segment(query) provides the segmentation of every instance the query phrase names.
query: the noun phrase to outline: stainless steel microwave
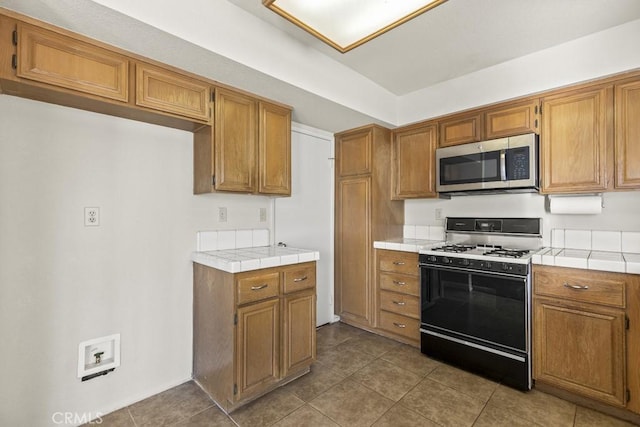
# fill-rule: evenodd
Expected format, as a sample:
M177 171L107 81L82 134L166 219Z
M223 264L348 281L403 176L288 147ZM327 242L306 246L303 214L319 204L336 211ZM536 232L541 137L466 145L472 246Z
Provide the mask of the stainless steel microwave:
M443 195L514 192L535 192L539 190L539 144L537 135L534 133L436 149L436 190Z

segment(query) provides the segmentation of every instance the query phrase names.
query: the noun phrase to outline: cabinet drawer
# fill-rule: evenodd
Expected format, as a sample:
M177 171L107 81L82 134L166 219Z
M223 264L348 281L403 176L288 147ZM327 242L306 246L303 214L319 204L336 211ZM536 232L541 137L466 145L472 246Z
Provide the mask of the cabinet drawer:
M289 293L301 290L315 287L316 283L316 276L315 265L310 265L301 265L286 269L283 273L283 293Z
M237 304L239 305L278 296L279 292L279 272L275 271L270 273L248 276L239 278L236 283L237 293Z
M383 271L406 274L415 276L419 276L418 259L418 255L414 253L395 251L386 251L378 250L378 266L379 270Z
M563 298L574 301L620 307L625 307L625 283L624 276L619 274L591 271L585 272L557 267L552 269L538 268L534 269L534 292L538 295Z
M406 295L393 292L384 291L380 291L380 309L396 313L405 316L417 319L420 319L419 302L419 298L415 296Z
M398 274L380 272L380 289L388 290L410 295L419 296L419 279L416 277Z
M420 338L420 333L419 329L421 321L397 314L384 311L380 311L379 325L380 329L418 341Z

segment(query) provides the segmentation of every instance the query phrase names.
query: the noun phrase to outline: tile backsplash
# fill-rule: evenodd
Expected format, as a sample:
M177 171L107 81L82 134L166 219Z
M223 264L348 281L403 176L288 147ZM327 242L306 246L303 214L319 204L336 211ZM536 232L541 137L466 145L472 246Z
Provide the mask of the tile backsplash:
M610 252L619 252L640 253L640 232L614 231L586 230L560 229L553 229L551 235L551 246L554 248L561 248Z
M245 248L267 246L269 245L269 229L250 229L248 230L224 230L202 231L197 232L196 251L204 251L223 250Z
M441 241L445 239L445 234L443 226L433 226L411 225L404 225L403 232L403 237L406 239L413 239L434 240Z

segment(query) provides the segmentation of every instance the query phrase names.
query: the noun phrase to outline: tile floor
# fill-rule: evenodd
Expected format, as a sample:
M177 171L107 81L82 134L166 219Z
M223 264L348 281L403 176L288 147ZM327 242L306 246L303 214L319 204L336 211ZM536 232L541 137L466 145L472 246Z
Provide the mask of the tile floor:
M415 349L341 323L319 327L317 334L318 357L309 374L251 403L228 416L218 409L203 391L193 382L186 383L103 417L101 426L133 427L152 426L314 426L372 426L381 427L426 426L577 426L632 426L627 423L535 390L523 393L428 358Z

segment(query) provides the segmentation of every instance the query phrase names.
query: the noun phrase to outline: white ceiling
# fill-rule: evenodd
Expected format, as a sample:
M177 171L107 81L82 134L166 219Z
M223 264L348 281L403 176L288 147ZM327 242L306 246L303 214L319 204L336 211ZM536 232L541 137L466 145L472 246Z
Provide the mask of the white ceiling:
M341 54L262 6L260 0L1 0L0 7L5 7L118 47L292 106L294 121L333 132L371 123L392 127L606 75L640 67L640 0L449 0L431 11L345 54Z
M260 0L228 0L252 14L286 32L292 37L340 62L395 94L402 95L497 64L557 45L640 18L640 0L451 0L355 49L343 54L321 42L303 30L264 7Z

